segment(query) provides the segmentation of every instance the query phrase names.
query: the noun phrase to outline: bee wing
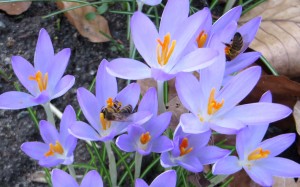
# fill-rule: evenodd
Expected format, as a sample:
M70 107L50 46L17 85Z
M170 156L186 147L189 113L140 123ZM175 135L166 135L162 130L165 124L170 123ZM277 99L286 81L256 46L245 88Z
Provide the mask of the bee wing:
M130 113L122 113L118 112L120 113L111 113L112 117L111 121L117 121L126 122L131 121L128 119L128 115L129 117Z
M127 105L125 106L121 109L120 109L119 113L129 113L129 115L132 111L132 106L131 105Z

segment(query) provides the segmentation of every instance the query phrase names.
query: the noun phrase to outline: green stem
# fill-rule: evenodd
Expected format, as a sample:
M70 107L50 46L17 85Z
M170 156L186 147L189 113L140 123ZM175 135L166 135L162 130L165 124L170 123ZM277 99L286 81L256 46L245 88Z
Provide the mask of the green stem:
M157 81L157 87L158 97L159 113L160 114L166 111L165 105L164 102L164 82L162 81Z
M105 141L105 146L106 148L109 161L109 171L112 184L112 187L117 187L117 175L116 162L114 154L111 147L111 141L107 141L106 143Z
M76 180L76 174L73 166L71 165L67 165L70 175Z
M232 177L231 177L225 182L220 186L223 187L227 187L229 184L230 183L233 181L234 177L233 175Z
M47 121L54 125L55 128L55 121L54 116L51 110L50 106L50 102L49 102L43 105L41 106L43 106L47 116Z
M139 178L141 170L142 158L143 156L137 152L135 154L135 173L134 177L135 179Z
M166 80L164 83L164 104L166 105L168 102L168 83Z
M273 75L278 76L280 75L277 73L277 72L268 61L265 57L261 55L260 59L262 60L262 61L267 67L271 72Z

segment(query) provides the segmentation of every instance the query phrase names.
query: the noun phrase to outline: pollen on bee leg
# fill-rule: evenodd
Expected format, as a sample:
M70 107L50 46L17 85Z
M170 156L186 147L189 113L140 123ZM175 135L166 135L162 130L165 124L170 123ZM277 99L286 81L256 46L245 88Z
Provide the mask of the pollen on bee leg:
M102 127L103 130L108 130L106 129L110 128L111 124L111 122L105 119L104 114L102 111L100 114L100 120Z
M112 107L114 105L113 98L109 97L106 102L108 107Z

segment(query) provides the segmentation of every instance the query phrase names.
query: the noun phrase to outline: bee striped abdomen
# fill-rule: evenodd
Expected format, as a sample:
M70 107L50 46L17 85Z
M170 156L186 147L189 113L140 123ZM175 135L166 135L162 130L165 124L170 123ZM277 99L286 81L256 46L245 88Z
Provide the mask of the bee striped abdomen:
M240 52L243 46L243 40L242 35L238 32L237 31L234 35L234 36L232 40L231 44L225 44L226 46L225 48L226 60L229 61L233 60Z

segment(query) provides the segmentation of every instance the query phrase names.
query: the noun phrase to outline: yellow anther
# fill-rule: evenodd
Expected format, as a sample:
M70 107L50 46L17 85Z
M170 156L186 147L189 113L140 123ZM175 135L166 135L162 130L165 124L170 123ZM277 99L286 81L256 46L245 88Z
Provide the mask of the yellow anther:
M149 132L145 132L147 133L143 133L140 137L140 140L141 144L145 144L149 142L151 140L151 136Z
M106 120L104 116L104 113L101 112L100 115L100 120L102 127L103 130L105 130L109 129L111 125L111 121Z
M186 154L190 153L193 149L192 147L188 148L188 138L185 137L181 142L180 147L179 145L180 152L180 156L186 155Z
M45 73L44 78L43 75L41 72L42 71L38 71L35 75L36 76L29 76L29 80L33 80L37 82L39 89L41 92L47 89L48 79L48 73Z
M258 160L263 158L267 158L269 156L270 152L269 150L263 150L262 148L258 148L256 149L248 155L248 159L249 161L252 160Z
M51 142L49 145L49 151L44 154L44 156L49 157L47 156L52 156L56 153L62 155L64 152L63 148L58 140L57 142L56 140L56 144L54 146Z
M207 34L203 31L202 30L196 39L197 45L198 43L198 48L202 48L204 45L207 39Z
M210 93L208 104L208 108L207 112L210 116L211 115L215 113L221 108L222 108L222 107L224 103L224 99L223 98L221 102L217 102L215 99L215 88L213 88Z
M158 44L157 47L157 59L158 63L162 66L167 64L169 60L169 59L173 52L176 45L176 40L172 40L170 49L169 46L171 39L170 33L168 33L164 36L164 40L162 41L159 39L157 39Z
M107 99L106 104L107 102L107 107L113 107L114 103L113 98L111 98L111 97Z

